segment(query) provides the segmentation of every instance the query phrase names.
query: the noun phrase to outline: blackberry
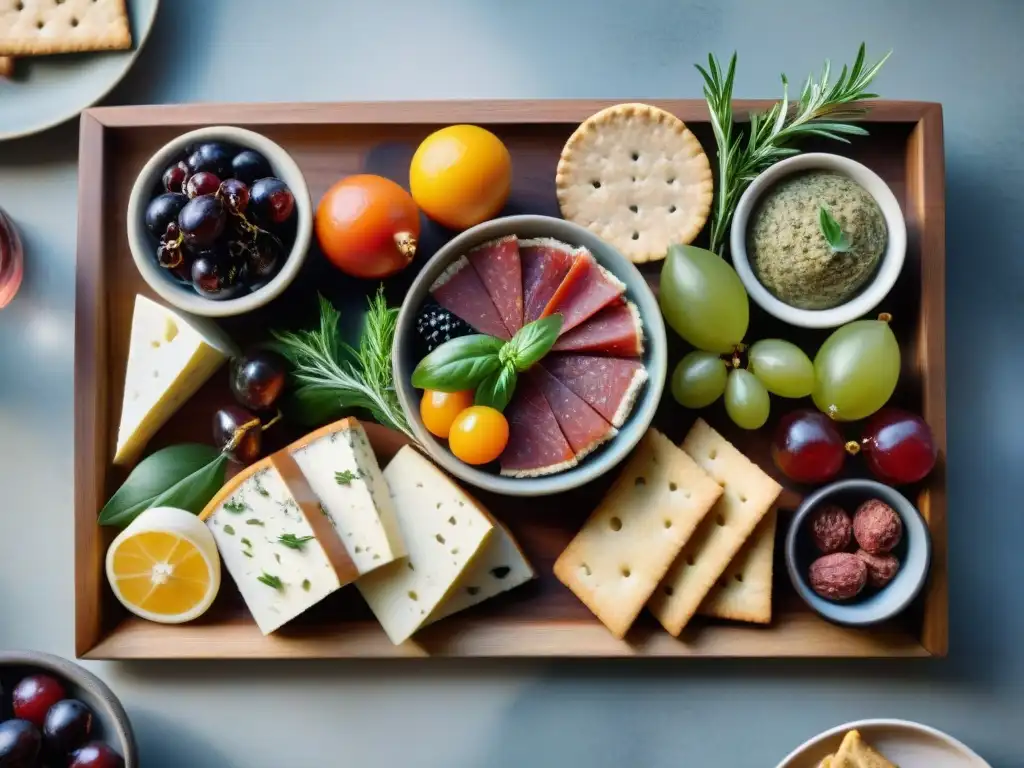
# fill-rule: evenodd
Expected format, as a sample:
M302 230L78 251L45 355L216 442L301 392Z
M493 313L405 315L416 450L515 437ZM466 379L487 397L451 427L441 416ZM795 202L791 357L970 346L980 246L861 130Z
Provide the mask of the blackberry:
M466 323L431 298L422 307L416 319L416 329L424 349L424 354L428 354L447 341L474 333L473 329Z

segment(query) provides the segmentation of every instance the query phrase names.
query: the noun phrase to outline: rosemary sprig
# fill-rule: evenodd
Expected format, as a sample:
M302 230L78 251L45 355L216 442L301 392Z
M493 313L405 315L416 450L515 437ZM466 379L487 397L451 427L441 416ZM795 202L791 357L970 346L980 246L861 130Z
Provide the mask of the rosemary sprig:
M394 388L391 364L391 352L395 335L398 309L388 308L382 285L370 302L358 347L354 348L341 338L338 326L340 315L327 298L320 296L320 328L315 330L289 331L272 331L275 341L272 347L287 359L292 369L293 395L299 403L327 418L338 415L344 409L365 408L377 422L398 430L415 440L399 404Z
M844 66L835 82L830 84L830 63L826 61L819 78L809 75L797 102L790 105L787 76L782 74L783 98L764 114L751 113L745 142L743 133L733 125L732 96L737 58L734 53L725 72L714 54L709 54L707 68L695 65L704 80L704 94L709 107L713 132L717 143L719 165L716 201L712 213L710 238L712 251L722 254L732 217L739 199L746 187L761 173L777 161L800 152L790 143L805 136L816 136L847 142L847 135L867 135L865 128L848 123L866 111L854 105L863 100L877 98L877 94L867 92L867 88L890 55L891 51L875 64L866 65L866 46L862 43L852 67Z

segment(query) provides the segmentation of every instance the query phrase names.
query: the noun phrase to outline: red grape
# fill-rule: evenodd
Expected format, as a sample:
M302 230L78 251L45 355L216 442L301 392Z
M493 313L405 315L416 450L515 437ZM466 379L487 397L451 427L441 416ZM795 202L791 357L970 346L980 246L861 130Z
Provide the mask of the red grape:
M823 483L835 477L841 471L846 455L846 450L842 434L831 419L817 410L809 409L800 409L787 414L778 425L772 445L772 456L777 467L790 479L803 483Z
M57 702L65 698L65 691L63 685L53 677L46 675L32 675L21 680L15 687L12 694L14 717L33 723L38 728L42 728L48 711Z
M242 215L245 211L249 201L249 189L244 183L237 179L228 179L221 182L216 194L224 200L229 211L237 215Z
M917 482L929 474L934 466L937 456L937 450L931 430L922 418L912 413L895 408L885 408L874 415L868 422L862 435L861 450L872 473L885 482L892 484L903 484Z
M68 768L123 768L124 764L123 758L109 746L101 742L91 742L71 753Z
M185 190L189 198L195 198L201 195L212 194L216 193L222 181L213 173L206 171L201 171L188 178L185 186Z
M188 176L188 168L184 162L180 162L167 168L164 173L162 179L163 186L166 192L180 193L184 192L184 186Z

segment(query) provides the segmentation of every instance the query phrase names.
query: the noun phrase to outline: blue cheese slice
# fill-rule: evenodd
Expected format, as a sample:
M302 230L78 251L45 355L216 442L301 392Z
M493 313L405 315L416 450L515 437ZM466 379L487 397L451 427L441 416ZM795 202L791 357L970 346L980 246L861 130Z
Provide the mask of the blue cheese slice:
M364 574L407 555L394 505L387 485L365 431L357 419L347 418L318 430L289 446L290 452L322 504L328 519L334 527L360 573Z
M147 443L185 401L189 399L236 350L230 339L211 321L185 317L139 294L134 307L122 407L114 463L118 465L131 465L137 461Z
M479 604L500 594L527 583L536 577L536 573L510 532L503 526L492 520L494 530L483 550L465 572L445 601L434 610L425 624L432 623Z
M494 526L487 514L480 509L476 502L414 448L405 445L383 471L389 486L408 551L409 556L359 578L357 587L393 643L400 644L413 635L445 600L478 555L483 551Z
M358 576L358 570L325 515L313 490L288 452L281 451L252 465L230 480L206 507L201 516L213 534L224 565L232 577L263 635L270 634L346 584L352 583Z

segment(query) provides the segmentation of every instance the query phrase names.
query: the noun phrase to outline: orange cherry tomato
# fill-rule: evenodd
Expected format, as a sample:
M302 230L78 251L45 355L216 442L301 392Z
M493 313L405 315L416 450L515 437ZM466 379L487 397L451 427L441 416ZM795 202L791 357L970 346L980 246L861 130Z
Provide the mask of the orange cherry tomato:
M415 201L428 216L446 227L459 230L468 228L496 216L506 202L510 190L512 165L509 151L497 136L483 128L473 125L452 125L432 133L417 148L410 165L410 190Z
M410 194L395 182L380 176L361 174L345 178L333 185L322 198L316 212L315 229L321 249L327 258L340 270L354 277L380 279L393 275L407 266L414 258L420 230L419 211Z
M430 433L440 438L448 438L451 427L456 418L460 413L473 405L474 397L474 392L470 390L451 393L429 390L425 390L420 405L420 414L425 426Z
M462 411L456 418L449 432L449 446L453 454L465 463L475 465L485 464L495 460L500 456L507 444L509 436L509 428L507 420L499 410L485 406L473 406Z

